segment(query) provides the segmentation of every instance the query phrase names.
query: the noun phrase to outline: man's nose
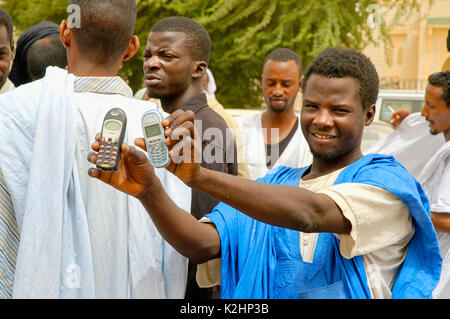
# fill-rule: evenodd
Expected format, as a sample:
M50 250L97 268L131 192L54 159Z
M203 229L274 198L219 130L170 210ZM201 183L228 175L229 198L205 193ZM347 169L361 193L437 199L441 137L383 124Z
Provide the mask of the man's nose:
M313 123L319 127L332 127L333 125L333 119L329 111L327 110L320 110L322 111L318 112L314 119Z
M144 72L147 68L147 70L155 69L159 69L161 66L159 59L157 56L153 56L149 58L144 62Z
M281 85L276 85L273 90L273 95L278 96L282 96L284 95L284 91Z
M421 112L422 117L427 117L428 115L428 108L426 104L425 104L422 109Z

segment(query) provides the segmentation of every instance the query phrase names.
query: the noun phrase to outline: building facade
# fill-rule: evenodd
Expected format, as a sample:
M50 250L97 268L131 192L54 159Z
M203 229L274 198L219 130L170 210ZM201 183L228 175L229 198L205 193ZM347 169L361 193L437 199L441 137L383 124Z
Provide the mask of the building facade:
M446 70L450 70L450 53L447 49L447 38L450 27L450 0L434 0L430 7L428 0L422 0L418 11L402 19L391 32L392 47L385 47L382 43L367 46L363 51L374 63L378 71L382 89L400 89L425 90L428 76L432 73ZM380 11L384 19L388 20L393 18L391 13L382 7Z

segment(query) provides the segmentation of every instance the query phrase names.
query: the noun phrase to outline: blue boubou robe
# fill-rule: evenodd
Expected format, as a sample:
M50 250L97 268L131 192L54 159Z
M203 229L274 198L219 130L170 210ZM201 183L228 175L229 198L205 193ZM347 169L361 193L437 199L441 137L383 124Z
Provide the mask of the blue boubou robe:
M331 233L320 233L317 243L313 263L307 263L302 260L299 247L299 232L262 223L252 218L221 202L208 216L215 225L221 239L221 298L259 299L268 298L350 298L354 299L371 298L362 256L346 259L339 253L339 239ZM353 163L341 172L335 183L362 183L382 188L394 194L406 204L413 218L415 233L410 242L405 260L398 273L392 292L392 298L431 298L431 294L439 279L441 268L441 257L436 234L430 218L428 199L419 183L391 156L371 154ZM307 168L297 168L278 167L258 181L265 183L298 186L301 178Z

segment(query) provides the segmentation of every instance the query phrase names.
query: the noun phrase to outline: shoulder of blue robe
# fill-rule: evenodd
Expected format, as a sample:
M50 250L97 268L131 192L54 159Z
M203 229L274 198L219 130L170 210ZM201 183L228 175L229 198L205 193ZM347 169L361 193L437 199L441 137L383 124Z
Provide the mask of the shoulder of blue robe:
M399 272L393 292L393 298L429 298L438 279L440 271L440 255L436 235L427 211L428 203L424 193L420 186L401 165L391 156L369 155L347 167L338 178L335 184L348 182L365 183L380 187L392 192L407 204L412 212L416 228L416 232L411 242L404 264ZM274 236L281 237L288 241L297 240L296 232L261 223L222 203L208 216L214 222L221 238L222 264L222 298L259 298L284 297L273 290L280 278L276 279L277 255L273 250L276 245ZM334 293L345 291L342 297L351 298L370 298L362 255L346 260L339 252L339 240L331 234L320 234L314 259L319 251L325 256L319 256L323 261L309 267L310 274L296 283L298 289L304 283L302 297L297 293L288 295L307 298L335 298ZM307 168L296 169L285 167L279 167L274 169L258 181L266 183L297 186L301 177ZM315 283L314 276L323 271L328 279L319 279L320 283ZM335 287L338 283L344 287ZM304 267L305 262L298 265Z
M440 276L442 259L440 253L437 236L430 217L429 202L420 184L394 157L377 154L372 154L364 157L343 170L336 181L336 184L348 182L362 183L382 188L392 193L401 200L408 208L412 217L415 228L415 233L409 244L406 257L397 275L392 294L392 298L431 298L433 290L437 284Z
M244 299L258 299L269 298L272 294L272 288L274 284L276 261L276 256L272 250L273 237L272 233L274 226L262 223L250 217L223 203L219 203L211 213L205 216L212 220L219 234L221 242L221 253L222 261L221 270L222 274L221 291L221 298L227 299L231 298ZM305 169L292 169L285 167L276 167L264 177L257 180L260 182L273 184L298 185L299 180Z

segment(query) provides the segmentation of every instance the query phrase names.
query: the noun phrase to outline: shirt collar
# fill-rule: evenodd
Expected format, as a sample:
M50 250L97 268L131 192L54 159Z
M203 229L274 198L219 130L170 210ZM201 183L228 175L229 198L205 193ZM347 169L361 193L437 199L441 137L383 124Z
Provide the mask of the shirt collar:
M181 109L185 111L190 110L196 113L202 109L203 108L208 106L206 95L202 93L191 98L184 103L180 108Z
M127 85L123 79L118 76L112 77L75 77L74 90L76 92L85 92L107 94L119 94L131 98L133 97L133 92L131 88Z

